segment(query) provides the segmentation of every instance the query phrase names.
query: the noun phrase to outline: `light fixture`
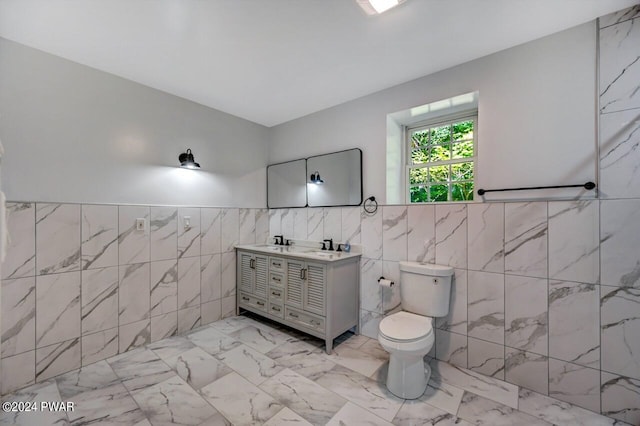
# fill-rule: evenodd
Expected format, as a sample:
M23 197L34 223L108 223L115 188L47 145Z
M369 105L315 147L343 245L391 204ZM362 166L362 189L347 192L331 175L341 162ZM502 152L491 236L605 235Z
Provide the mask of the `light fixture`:
M369 15L375 15L380 14L397 6L406 0L356 0L360 7Z
M321 177L318 171L316 171L310 175L310 179L311 183L319 184L323 184L324 182L324 181Z
M191 149L187 149L186 152L180 154L179 156L179 160L181 167L183 167L191 169L198 169L200 168L200 164L196 162L195 161L194 157L191 151Z

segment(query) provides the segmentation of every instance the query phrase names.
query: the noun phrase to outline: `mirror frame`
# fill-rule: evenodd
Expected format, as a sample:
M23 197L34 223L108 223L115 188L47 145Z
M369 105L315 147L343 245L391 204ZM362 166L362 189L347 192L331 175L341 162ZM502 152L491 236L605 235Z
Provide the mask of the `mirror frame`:
M267 165L266 170L266 182L267 204L267 209L290 208L304 208L308 207L308 195L306 185L307 187L307 176L308 172L307 167L307 158L301 158L299 159L291 160L283 162ZM280 206L274 207L269 206L269 167L276 166L300 161L304 160L305 168L304 180L305 194L305 205Z
M352 148L308 157L277 163L267 165L266 187L267 191L267 209L288 208L302 208L311 207L315 208L332 207L341 207L358 206L362 205L363 199L363 151L359 148ZM316 206L309 206L308 197L308 192L307 188L309 175L308 162L309 159L319 157L351 151L355 151L357 150L359 154L360 182L360 186L359 190L360 196L360 201L356 204L340 204ZM269 206L269 192L268 171L269 167L298 161L305 160L305 199L306 203L304 206L300 205L294 206L283 206L273 207Z
M330 207L339 207L360 206L363 201L363 151L359 148L352 148L339 151L332 152L324 154L312 156L306 158L307 166L307 175L309 175L309 170L308 163L310 159L320 157L353 151L357 151L359 156L359 179L360 177L359 194L360 196L357 204L340 204L318 205L309 205L309 196L307 191L307 206L315 208Z

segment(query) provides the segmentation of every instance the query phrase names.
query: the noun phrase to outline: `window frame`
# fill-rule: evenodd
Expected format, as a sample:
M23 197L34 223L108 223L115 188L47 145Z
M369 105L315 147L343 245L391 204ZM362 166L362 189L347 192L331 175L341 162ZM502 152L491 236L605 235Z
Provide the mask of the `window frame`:
M404 175L405 191L405 200L407 205L413 205L437 203L469 203L475 201L475 197L471 200L463 200L455 201L451 199L452 193L450 176L447 182L448 192L446 201L435 201L411 202L411 191L410 174L411 170L445 165L449 166L453 164L473 162L473 179L469 180L457 181L455 182L473 182L474 192L476 188L478 145L478 110L474 109L453 114L445 115L433 119L421 121L404 126L404 133L403 137L405 146L404 152L405 160L405 171ZM429 162L421 164L412 164L411 157L412 152L411 143L411 134L418 130L455 124L462 121L473 121L473 156L457 159L453 159L441 161ZM450 141L453 147L454 141Z

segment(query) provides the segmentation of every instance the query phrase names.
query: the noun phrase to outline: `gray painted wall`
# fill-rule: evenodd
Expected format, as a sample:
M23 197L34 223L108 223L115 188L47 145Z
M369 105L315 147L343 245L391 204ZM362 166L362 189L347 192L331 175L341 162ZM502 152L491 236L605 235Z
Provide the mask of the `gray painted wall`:
M267 128L248 121L180 98L4 39L0 39L0 136L5 148L2 171L3 189L9 200L31 200L60 202L158 204L250 207L264 207L266 203ZM176 168L178 154L190 147L203 168L200 172Z
M364 187L365 196L374 195L382 203L398 203L386 191L387 150L387 114L479 90L479 117L478 158L476 170L478 187L492 188L580 183L596 178L596 38L595 21L577 27L432 74L271 128L269 159L272 163L356 147L363 149ZM565 194L555 191L538 195L547 198ZM511 194L502 193L499 198L504 199ZM575 195L577 191L571 191L565 195Z
M390 113L476 90L480 91L477 187L548 185L593 180L596 174L595 153L595 24L590 23L540 39L271 128L268 128L114 76L0 38L0 135L8 153L2 172L5 192L10 200L97 203L127 203L254 207L266 207L265 164L357 147L363 150L364 195L376 195L381 202L402 202L386 193L388 174L386 116ZM175 168L178 153L190 146L205 170L198 173ZM577 194L573 192L534 194L549 197ZM518 158L529 160L523 168Z

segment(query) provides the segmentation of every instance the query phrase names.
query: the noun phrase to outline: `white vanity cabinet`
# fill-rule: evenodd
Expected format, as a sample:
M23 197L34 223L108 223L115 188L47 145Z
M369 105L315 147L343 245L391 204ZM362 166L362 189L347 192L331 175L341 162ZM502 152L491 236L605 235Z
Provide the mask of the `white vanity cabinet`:
M334 338L353 327L358 333L359 305L359 255L332 256L325 259L285 252L268 256L252 251L245 246L237 249L237 275L238 313L242 308L325 340L327 353L331 353Z

